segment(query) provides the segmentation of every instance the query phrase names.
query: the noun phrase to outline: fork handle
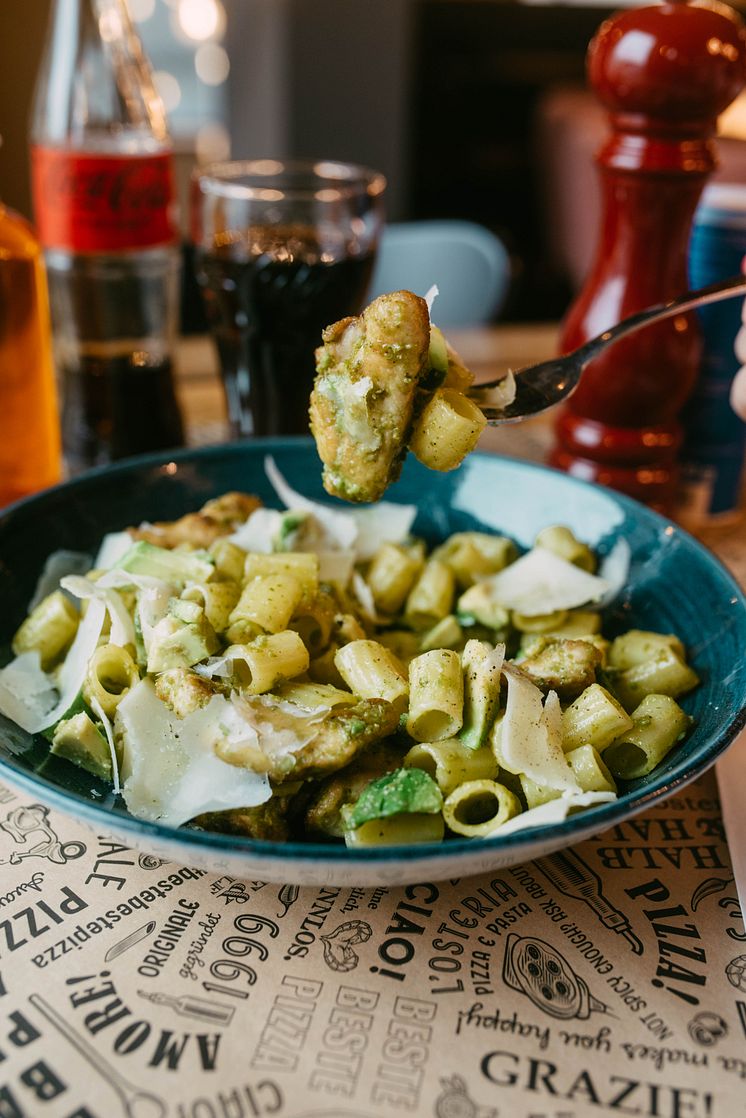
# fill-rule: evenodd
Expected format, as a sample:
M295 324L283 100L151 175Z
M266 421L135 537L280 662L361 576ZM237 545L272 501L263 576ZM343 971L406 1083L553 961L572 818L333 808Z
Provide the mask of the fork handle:
M591 339L576 350L574 356L583 368L603 350L621 338L650 324L679 314L683 314L702 306L730 298L746 291L746 275L739 275L709 285L700 289L688 292L667 302L659 304L625 318L622 322L609 328L601 334Z

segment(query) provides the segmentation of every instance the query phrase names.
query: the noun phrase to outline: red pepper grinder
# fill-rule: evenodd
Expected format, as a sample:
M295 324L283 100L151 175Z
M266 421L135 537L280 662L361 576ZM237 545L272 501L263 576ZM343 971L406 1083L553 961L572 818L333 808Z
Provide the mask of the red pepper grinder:
M596 258L582 292L567 314L560 341L562 353L573 349L634 312L687 290L687 254L692 217L704 185L716 164L713 138L717 117L742 89L746 80L746 35L739 16L722 3L705 0L700 3L673 3L626 11L603 23L588 50L589 81L609 113L612 134L598 155L603 195L602 221ZM601 482L664 510L671 505L677 479L676 454L682 438L678 415L692 388L700 359L700 339L695 315L681 316L653 325L622 340L588 366L579 387L559 417L551 462L576 476Z

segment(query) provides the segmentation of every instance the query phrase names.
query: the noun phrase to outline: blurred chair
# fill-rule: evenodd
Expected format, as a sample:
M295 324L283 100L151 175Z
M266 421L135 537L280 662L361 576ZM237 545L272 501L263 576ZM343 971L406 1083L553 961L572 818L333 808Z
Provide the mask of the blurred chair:
M406 289L423 296L434 283L440 289L433 313L434 321L443 328L475 326L490 321L503 305L510 281L510 260L504 244L489 230L472 222L452 220L432 220L388 225L384 230L369 292L370 299L387 292Z

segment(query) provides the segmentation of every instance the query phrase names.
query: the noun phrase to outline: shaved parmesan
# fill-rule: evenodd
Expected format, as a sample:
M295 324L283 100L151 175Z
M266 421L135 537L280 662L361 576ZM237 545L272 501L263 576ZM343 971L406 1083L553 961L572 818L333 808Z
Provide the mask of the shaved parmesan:
M493 387L489 388L488 397L490 406L496 408L505 408L514 401L516 394L516 386L515 377L512 371L508 370L504 377ZM475 386L479 389L479 384Z
M542 692L518 669L509 664L503 664L503 670L508 686L505 714L501 724L500 759L506 769L515 774L522 773L540 785L559 790L578 791L579 787L561 746L561 714L556 694L551 691L547 697L546 706L542 706Z
M254 730L258 747L266 756L278 757L292 754L300 750L316 736L320 726L329 712L330 707L318 707L309 712L290 702L279 700L270 695L245 698L233 693L232 704L244 729L247 725Z
M272 553L274 545L274 541L280 531L283 514L277 510L260 508L254 511L245 522L231 535L226 538L231 543L248 552L261 553Z
M361 612L367 619L376 624L386 624L388 620L379 615L376 608L372 590L359 572L355 571L352 576L351 590Z
M355 561L355 552L350 550L340 550L336 551L323 551L317 552L319 563L319 572L318 576L320 582L336 582L342 586L346 586L352 574Z
M351 513L356 523L358 532L355 547L359 560L371 559L381 545L387 542L397 544L405 542L408 538L417 513L416 506L399 504L383 501L366 508L356 509Z
M106 615L106 606L101 598L93 598L79 626L74 640L60 669L58 686L59 698L54 706L24 727L31 733L36 733L51 726L63 716L78 696L84 681L89 661L98 644Z
M384 542L401 543L408 538L417 511L415 506L382 501L368 508L341 512L322 503L312 501L293 490L284 479L272 457L265 458L265 471L278 496L288 509L311 513L326 532L324 539L320 539L312 550L353 550L359 560L370 559Z
M569 609L600 600L609 588L609 583L604 579L584 571L541 546L530 551L501 571L485 580L484 583L495 603L505 608L515 610L527 616L546 614L565 609Z
M433 304L436 298L439 294L439 287L434 283L425 294L424 299L427 305L429 315L431 316Z
M287 509L306 511L311 513L324 528L336 547L347 549L354 547L358 532L354 518L350 513L338 511L321 503L313 501L292 489L281 473L271 455L265 457L265 472L277 495Z
M29 614L46 597L58 589L62 578L68 575L83 575L91 569L91 557L86 553L67 550L57 550L48 556L28 608Z
M612 802L617 798L614 792L578 792L565 792L560 796L521 813L494 829L489 835L501 836L536 826L545 826L563 822L572 810Z
M93 695L90 701L90 707L102 723L109 748L112 767L113 787L114 794L121 794L121 786L119 772L119 765L114 742L111 722L102 707L97 697Z
M103 588L119 588L136 587L140 592L138 596L137 611L145 651L149 654L154 629L166 614L169 600L175 592L175 588L168 583L152 576L136 574L117 568L109 571L100 578L96 585Z
M103 602L109 614L111 621L110 643L120 647L135 644L135 635L133 621L120 596L116 590L102 586L100 581L94 582L81 576L67 576L61 580L61 587L77 598L83 600L97 599Z
M31 732L55 705L57 693L51 680L41 668L39 651L30 651L21 654L0 671L0 713L13 720L23 729Z
M182 719L177 718L158 698L150 681L143 680L125 696L117 708L115 727L122 744L123 757L122 770L124 799L130 812L140 818L178 826L203 813L256 806L270 799L271 789L266 775L233 766L217 757L214 747L221 733L221 723L234 728L234 708L224 696L214 696L206 706ZM243 734L251 731L243 724Z
M95 570L108 570L116 565L132 546L133 538L127 530L119 532L108 533L104 536L93 564Z

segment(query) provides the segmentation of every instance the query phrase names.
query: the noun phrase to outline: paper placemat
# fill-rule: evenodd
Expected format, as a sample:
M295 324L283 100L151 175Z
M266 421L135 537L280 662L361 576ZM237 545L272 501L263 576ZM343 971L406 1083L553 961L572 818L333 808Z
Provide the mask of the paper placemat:
M525 865L470 879L420 883L404 889L302 888L239 880L171 864L129 849L10 789L0 786L0 1004L3 1024L0 1118L370 1118L402 1114L443 1118L591 1118L611 1114L664 1118L730 1118L742 1112L746 1074L746 937L725 839L713 773L651 811L573 848Z

